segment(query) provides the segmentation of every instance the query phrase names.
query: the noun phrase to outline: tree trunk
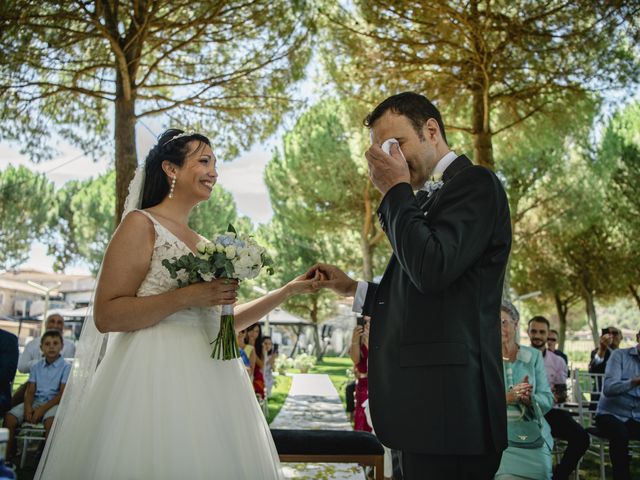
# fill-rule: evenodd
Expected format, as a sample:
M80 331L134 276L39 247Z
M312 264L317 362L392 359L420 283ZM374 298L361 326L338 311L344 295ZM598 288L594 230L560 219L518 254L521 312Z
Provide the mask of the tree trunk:
M324 349L322 348L321 337L318 330L319 329L319 325L315 324L313 329L314 333L315 351L316 358L319 363L322 359L324 354Z
M582 296L585 302L585 307L589 324L592 334L594 344L594 348L598 348L599 343L600 333L598 328L597 315L594 300L594 296L593 292L589 287L585 279L581 279L581 284Z
M492 135L490 125L490 112L489 93L490 81L487 71L490 60L487 54L485 42L481 38L483 34L482 24L474 22L472 34L474 39L474 79L474 84L472 88L472 134L475 163L494 170L494 163L492 145ZM473 19L479 19L478 0L472 0L470 4Z
M316 296L313 301L312 307L310 311L310 319L313 324L313 332L314 336L315 352L316 358L318 362L322 360L324 351L321 347L320 336L318 330L319 326L318 317L318 300Z
M295 329L296 338L290 354L289 358L293 358L295 354L296 350L298 346L300 335L302 332L302 328L303 327L299 326Z
M568 308L568 301L562 301L558 293L555 293L554 296L557 311L559 322L558 349L563 351L566 337L567 320Z
M629 284L628 286L629 292L630 290L631 294L635 300L638 307L640 310L640 294L639 294L637 289L633 284Z
M476 122L476 104L475 100L476 94L474 94L474 128L473 139L474 159L476 164L489 168L493 170L494 166L492 143L492 135L490 131L477 130L475 126ZM482 115L482 111L478 111L478 115Z
M118 73L118 81L117 94L115 104L115 158L116 180L116 225L119 224L124 207L124 203L128 194L128 188L137 167L137 159L135 129L136 120L135 111L135 101L134 97L127 99L122 94L122 90L121 85L122 79Z

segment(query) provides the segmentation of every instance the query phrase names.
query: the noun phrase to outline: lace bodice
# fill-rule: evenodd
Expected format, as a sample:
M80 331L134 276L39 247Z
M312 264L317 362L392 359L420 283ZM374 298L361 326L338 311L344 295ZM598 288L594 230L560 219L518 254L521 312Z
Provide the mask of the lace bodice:
M168 271L162 264L162 260L181 256L191 252L188 246L147 212L142 210L135 210L147 216L152 222L155 230L155 241L149 269L136 294L137 297L156 295L177 289L178 285L177 279L172 279ZM185 324L200 324L206 323L208 328L218 329L220 313L219 307L206 308L192 307L187 310L178 312L166 318L163 322L177 322ZM180 272L177 277L186 281L186 272Z

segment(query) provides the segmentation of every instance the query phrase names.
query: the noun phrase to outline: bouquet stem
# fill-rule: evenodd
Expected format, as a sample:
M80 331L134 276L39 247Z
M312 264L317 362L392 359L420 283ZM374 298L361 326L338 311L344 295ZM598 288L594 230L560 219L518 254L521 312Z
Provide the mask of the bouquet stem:
M235 330L235 323L232 305L222 305L220 328L217 338L212 342L213 346L211 357L212 358L220 360L230 360L240 357L239 353Z

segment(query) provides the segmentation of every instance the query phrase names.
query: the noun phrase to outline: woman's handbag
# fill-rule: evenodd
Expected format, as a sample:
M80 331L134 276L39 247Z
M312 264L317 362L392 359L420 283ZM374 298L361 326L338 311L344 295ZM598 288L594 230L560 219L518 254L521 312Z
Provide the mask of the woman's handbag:
M513 420L509 420L508 425L508 445L512 447L529 449L533 449L542 447L544 443L544 439L542 433L542 424L533 406L528 408L520 404L521 412L519 418Z

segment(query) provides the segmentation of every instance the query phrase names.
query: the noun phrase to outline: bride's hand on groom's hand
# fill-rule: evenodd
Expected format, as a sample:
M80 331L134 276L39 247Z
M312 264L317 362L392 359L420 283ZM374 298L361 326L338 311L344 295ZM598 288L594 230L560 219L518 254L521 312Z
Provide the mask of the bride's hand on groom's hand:
M333 265L318 263L311 268L306 274L307 278L313 279L312 283L315 289L328 288L341 295L346 296L352 296L356 294L357 282L352 279L341 270Z
M295 278L286 284L286 288L290 296L300 294L312 293L318 290L313 284L314 280L314 277L308 277L308 272Z
M199 282L184 288L188 289L191 296L190 302L191 306L206 307L217 305L234 304L237 299L237 291L239 287L238 281L234 279L215 279L209 282Z

